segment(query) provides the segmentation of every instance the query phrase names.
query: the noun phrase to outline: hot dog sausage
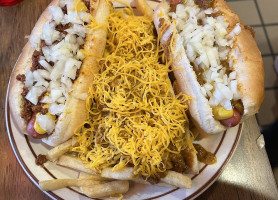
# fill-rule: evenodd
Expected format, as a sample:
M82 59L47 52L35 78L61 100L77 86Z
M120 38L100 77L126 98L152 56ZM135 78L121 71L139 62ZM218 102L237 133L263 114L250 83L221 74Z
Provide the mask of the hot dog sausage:
M238 113L237 109L233 108L235 109L233 109L234 113L232 117L224 120L220 120L221 124L227 127L233 127L237 125L240 121L241 120L241 116L239 112Z
M27 127L27 131L30 136L35 139L39 139L43 138L47 136L47 134L39 134L35 131L34 126L36 119L36 114L33 114L32 118L31 119L28 123Z

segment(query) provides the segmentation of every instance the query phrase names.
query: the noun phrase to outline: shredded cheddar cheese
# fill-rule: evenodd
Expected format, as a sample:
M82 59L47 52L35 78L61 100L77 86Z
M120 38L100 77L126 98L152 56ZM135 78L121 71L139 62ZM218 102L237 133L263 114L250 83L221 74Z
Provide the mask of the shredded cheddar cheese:
M113 167L113 170L119 170L128 165L134 165L134 174L140 174L146 177L154 176L158 173L167 171L167 163L170 153L179 153L189 145L192 145L192 136L188 127L188 120L186 115L186 111L188 107L187 102L190 98L189 96L182 94L175 96L172 89L171 83L168 77L169 65L164 65L159 63L163 57L162 52L154 32L154 27L152 21L142 16L135 16L130 8L123 11L115 11L110 14L108 18L108 36L105 57L99 60L99 73L95 74L93 82L89 90L87 102L88 119L75 131L75 135L78 145L72 148L72 151L77 152L81 160L90 168L98 172L107 167Z

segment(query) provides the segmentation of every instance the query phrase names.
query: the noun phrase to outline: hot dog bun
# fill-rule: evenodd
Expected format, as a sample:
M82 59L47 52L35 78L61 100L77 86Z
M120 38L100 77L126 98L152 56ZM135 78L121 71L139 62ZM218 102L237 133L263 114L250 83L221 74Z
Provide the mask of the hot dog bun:
M208 100L201 91L201 87L191 64L185 52L185 49L180 40L180 36L176 32L174 24L171 21L168 15L170 10L170 6L168 2L161 2L155 10L154 15L154 23L159 34L161 34L161 42L165 50L168 51L168 57L173 60L172 67L180 68L183 70L174 70L174 74L177 81L177 84L182 92L187 94L195 98L189 104L189 109L192 120L197 127L206 133L215 134L223 131L228 128L224 126L218 120L214 119L212 110ZM237 86L240 94L244 110L241 122L245 119L257 113L264 98L264 72L261 54L250 31L244 27L239 18L229 7L225 1L221 0L215 0L212 8L220 8L220 11L224 17L225 21L229 23L227 30L229 32L234 28L237 23L240 23L241 32L233 38L234 41L233 46L228 56L228 60L233 62L232 70L236 72L236 79L238 82ZM169 44L172 38L174 46L172 52Z
M67 112L63 112L59 118L58 122L56 124L55 130L53 134L46 138L43 138L42 141L52 146L55 146L67 140L72 137L74 131L80 124L86 120L86 101L87 93L92 81L94 75L98 70L97 60L103 56L104 51L106 42L106 38L107 34L105 30L101 28L99 28L88 34L86 38L85 46L85 50L89 51L93 56L86 56L82 64L79 76L73 85L73 90L69 98L66 103L66 108ZM105 0L100 0L99 3L98 8L94 11L95 15L95 21L100 24L104 24L107 23L106 17L100 17L109 15L109 7L107 5Z
M11 112L11 114L14 120L18 129L23 131L24 134L27 134L26 127L27 129L27 124L24 119L19 116L21 116L21 112L24 101L21 94L22 93L24 84L16 79L17 74L26 74L31 67L32 65L32 55L35 50L35 49L31 47L31 44L29 40L24 47L17 61L11 74L10 84L9 89L9 104ZM51 20L51 14L49 9L49 6L58 6L59 2L59 0L53 0L49 5L44 11L36 23L31 33L30 37L41 33L44 23Z
M98 71L97 63L97 59L103 56L106 40L106 30L99 28L87 34L84 46L85 51L90 51L91 54L84 58L77 78L73 84L72 89L66 102L64 111L59 116L55 125L55 129L49 136L42 139L42 141L51 146L56 146L72 137L74 131L86 118L86 102L87 92L93 78L93 73ZM16 79L17 74L26 74L32 64L32 55L35 49L31 47L30 41L29 40L24 48L12 74L10 89L9 94L9 99L11 111L13 117L17 123L19 129L25 134L27 134L26 128L27 124L25 120L20 117L24 99L21 94L24 84ZM109 8L104 0L99 0L97 8L93 12L94 18L97 23L102 24L107 23L105 17L100 17L109 15ZM51 16L48 7L43 13L33 29L32 34L41 34L43 25L48 19L49 22ZM59 0L55 0L48 6L54 5L58 5Z

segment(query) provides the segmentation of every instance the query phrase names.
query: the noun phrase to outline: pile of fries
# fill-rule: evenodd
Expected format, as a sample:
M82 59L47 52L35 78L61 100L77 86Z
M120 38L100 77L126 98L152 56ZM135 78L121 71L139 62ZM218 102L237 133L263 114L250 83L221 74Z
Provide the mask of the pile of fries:
M49 151L47 155L47 160L54 162L58 165L70 168L76 170L80 172L79 179L58 179L42 181L38 182L40 186L43 191L50 191L59 189L67 187L79 187L81 192L89 197L93 198L97 198L114 195L126 193L129 189L129 181L133 181L137 183L146 184L150 184L143 179L143 178L139 176L135 177L133 174L133 167L127 167L121 170L113 172L112 168L107 168L102 171L101 174L97 174L92 170L85 167L81 160L74 156L65 154L65 153L69 151L71 147L75 145L76 141L71 139L66 142L59 145ZM185 175L172 171L168 171L167 175L163 178L161 178L161 182L157 184L158 186L171 187L190 188L192 185L191 179Z

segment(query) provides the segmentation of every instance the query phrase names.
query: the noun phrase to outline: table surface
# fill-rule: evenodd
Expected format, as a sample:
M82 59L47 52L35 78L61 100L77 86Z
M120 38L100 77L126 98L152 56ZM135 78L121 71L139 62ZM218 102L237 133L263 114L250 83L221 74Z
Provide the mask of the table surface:
M52 0L26 0L18 5L10 7L0 7L0 65L1 69L0 78L0 120L0 145L1 149L0 154L0 199L50 199L46 195L39 190L28 178L20 166L15 157L9 142L5 125L4 115L5 107L5 100L6 90L12 69L24 45L28 41L25 37L30 33L35 23L42 12ZM257 145L256 141L260 133L255 117L253 117L246 121L243 127L242 136L235 152L231 160L215 183L199 197L196 199L254 199L258 200L267 199L278 199L278 193L277 188L265 149L260 149Z

